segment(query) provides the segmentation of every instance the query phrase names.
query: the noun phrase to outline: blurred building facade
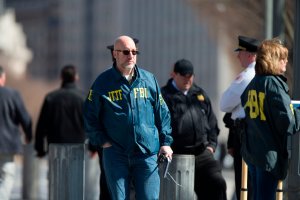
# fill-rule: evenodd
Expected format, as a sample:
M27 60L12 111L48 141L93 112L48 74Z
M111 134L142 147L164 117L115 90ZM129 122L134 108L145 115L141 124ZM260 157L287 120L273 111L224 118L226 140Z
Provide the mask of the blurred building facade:
M160 85L164 85L168 80L173 64L177 60L183 58L189 59L195 65L195 81L205 89L211 98L214 109L220 122L223 115L219 110L219 101L220 95L230 83L237 71L242 71L233 51L237 44L237 35L244 35L264 39L266 21L265 20L266 1L236 1L232 0L216 2L191 0L109 0L28 0L4 0L6 7L14 9L17 21L21 23L27 38L27 44L33 53L33 58L28 67L28 73L35 79L55 80L61 67L66 64L72 63L78 66L81 79L81 87L87 91L95 77L111 65L111 58L106 46L112 44L117 36L125 34L140 39L138 47L141 53L138 57L138 64L144 68L154 73L158 79ZM288 10L293 7L292 0L282 0L279 2L286 2ZM284 14L286 19L294 15L290 13ZM223 123L218 123L223 131ZM226 134L220 135L226 138Z
M33 60L28 67L30 74L36 77L51 79L56 78L61 66L68 63L73 63L79 67L83 86L88 87L96 76L110 66L111 62L110 54L106 46L112 44L115 37L125 34L140 39L139 47L141 54L138 58L138 64L152 72L156 75L161 85L165 84L176 60L183 58L191 60L195 67L196 81L208 91L213 100L217 95L217 80L216 73L218 64L217 53L218 33L210 32L207 26L199 21L197 13L186 0L154 0L150 1L144 0L88 0L25 0L6 0L6 6L15 9L17 20L22 24L27 37L27 42L34 54Z
M110 53L106 48L117 36L125 34L140 39L138 47L142 53L138 58L138 64L154 73L158 79L160 85L164 85L169 77L174 62L179 59L184 58L191 60L195 67L195 81L209 93L221 127L221 136L226 139L226 130L222 130L222 123L221 119L223 115L219 110L219 97L240 69L239 64L233 51L237 44L237 35L246 35L260 39L265 39L265 10L267 0L263 1L257 0L250 1L222 0L209 1L187 0L71 0L0 0L0 13L4 11L3 7L12 8L27 37L27 45L33 53L32 61L27 65L27 73L35 79L48 80L56 80L60 69L63 65L72 63L78 66L81 78L82 88L87 89L98 74L110 67L111 63ZM289 48L293 46L293 32L294 0L281 0L273 2L285 2L288 11L283 13L286 33L285 38ZM31 102L33 95L37 96L40 92L34 91L28 95ZM276 15L281 15L279 10ZM35 116L39 111L34 111ZM292 74L288 72L288 77Z

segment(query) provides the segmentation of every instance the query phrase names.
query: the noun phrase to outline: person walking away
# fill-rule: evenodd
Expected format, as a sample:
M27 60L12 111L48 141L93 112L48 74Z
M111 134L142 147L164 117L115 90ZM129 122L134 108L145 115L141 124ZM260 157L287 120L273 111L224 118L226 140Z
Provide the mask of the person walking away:
M22 143L20 131L18 126L21 126L25 135L25 143L30 144L32 137L32 121L30 116L26 109L21 96L18 91L9 87L5 86L6 80L6 74L3 67L0 65L0 200L9 200L10 198L13 187L16 171L15 155L22 153Z
M173 71L171 75L172 77L162 89L162 94L169 108L171 115L172 134L174 141L172 148L175 154L182 154L195 155L195 183L194 189L199 199L220 200L226 199L226 182L222 175L220 162L214 159L214 153L217 146L217 138L219 133L219 129L217 124L217 120L213 111L209 97L205 91L194 83L194 75L193 66L191 62L185 59L181 59L175 63Z
M79 89L78 84L80 78L76 66L69 64L64 66L63 66L60 72L61 86L58 88L46 94L40 113L37 125L35 139L35 149L39 158L43 158L48 152L49 144L54 143L63 144L61 143L84 144L86 139L83 122L83 105L86 95L83 91ZM96 159L94 163L94 158L97 158L95 152L88 148L88 149L85 153L90 155L85 157L85 199L91 199L99 194L99 188L94 184L99 182L93 173L100 173L96 165Z
M142 69L136 65L138 51L132 38L124 35L119 37L115 41L113 54L116 61L113 66L99 75L91 87L89 94L84 105L84 124L86 132L92 145L103 149L102 161L109 190L112 200L118 200L129 199L130 193L130 182L132 178L135 187L136 199L151 200L158 199L159 195L160 181L157 164L157 155L164 154L171 159L173 153L170 146L172 142L169 110L161 95L158 83L154 75L147 71Z
M85 96L82 91L78 89L76 83L79 79L77 72L76 67L72 65L65 65L61 70L60 76L62 81L61 87L47 94L45 97L38 120L35 137L35 144L34 146L38 157L43 157L47 154L48 150L47 146L51 143L84 143L86 137L85 136L83 125L83 105ZM44 145L46 141L48 145Z

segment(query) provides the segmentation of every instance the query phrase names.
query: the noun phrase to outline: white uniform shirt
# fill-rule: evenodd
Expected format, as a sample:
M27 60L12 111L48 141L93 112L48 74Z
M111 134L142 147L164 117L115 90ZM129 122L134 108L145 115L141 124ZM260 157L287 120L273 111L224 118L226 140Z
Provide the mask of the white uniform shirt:
M220 107L221 111L225 112L232 113L231 119L235 120L236 119L245 118L245 112L241 104L241 100L240 97L243 92L255 75L255 62L253 62L243 71L239 74L229 87L222 95L220 103Z

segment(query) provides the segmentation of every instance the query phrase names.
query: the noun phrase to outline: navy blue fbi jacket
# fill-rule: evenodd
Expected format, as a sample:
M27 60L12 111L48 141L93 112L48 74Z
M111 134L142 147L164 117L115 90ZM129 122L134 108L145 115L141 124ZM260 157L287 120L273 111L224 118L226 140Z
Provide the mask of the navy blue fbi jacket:
M93 146L102 146L105 142L109 142L127 153L131 152L136 146L142 152L146 154L154 154L158 153L160 146L170 146L173 140L171 136L170 115L168 108L161 95L159 86L156 79L153 74L135 66L135 79L131 84L125 79L114 65L113 67L100 74L93 84L84 105L84 126L90 142Z
M294 134L299 131L300 113L300 109L293 109L290 97L288 93L289 89L285 77L273 75L255 75L255 76L244 91L241 97L241 101L246 113L246 124L247 124L245 132L242 136L242 156L245 161L273 174L275 178L283 180L287 176L288 166L287 136Z

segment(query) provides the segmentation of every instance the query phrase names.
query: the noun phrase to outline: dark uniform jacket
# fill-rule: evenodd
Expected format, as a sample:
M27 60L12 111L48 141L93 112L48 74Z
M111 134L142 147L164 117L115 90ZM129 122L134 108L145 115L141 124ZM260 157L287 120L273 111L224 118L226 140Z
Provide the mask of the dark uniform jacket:
M47 151L44 144L46 137L48 143L84 143L85 137L83 125L83 106L85 95L76 87L75 83L67 83L63 84L61 88L50 93L46 96L42 107L37 126L36 133L35 144L35 148L38 153L38 155L43 156Z
M210 100L206 94L203 89L194 84L192 86L186 95L179 91L174 87L172 83L173 79L170 79L167 84L167 85L162 88L162 93L163 97L167 104L171 113L172 135L174 139L174 143L172 145L173 152L177 154L190 154L197 155L203 152L208 145L214 149L215 149L217 145L217 138L219 133L219 129L217 124L217 120L214 113L212 109Z
M264 75L256 75L244 91L241 97L242 104L246 113L246 125L245 134L242 135L242 155L245 161L272 173L276 179L284 179L287 174L288 157L287 146L287 136L295 133L299 129L300 111L297 109L294 110L291 105L291 100L288 94L288 87L283 76Z
M26 110L23 102L19 92L11 88L5 87L0 87L0 153L6 153L13 154L22 152L22 146L20 134L19 125L21 125L24 131L26 137L29 142L32 137L32 123L31 118Z
M167 106L162 98L159 86L154 75L147 71L135 66L135 77L131 84L124 78L115 66L113 66L98 76L91 88L89 95L84 104L84 124L86 132L89 138L89 142L94 146L100 147L106 142L110 142L115 148L119 148L126 153L132 152L132 150L139 151L145 154L157 154L161 145L170 146L172 142L170 120L170 114Z

